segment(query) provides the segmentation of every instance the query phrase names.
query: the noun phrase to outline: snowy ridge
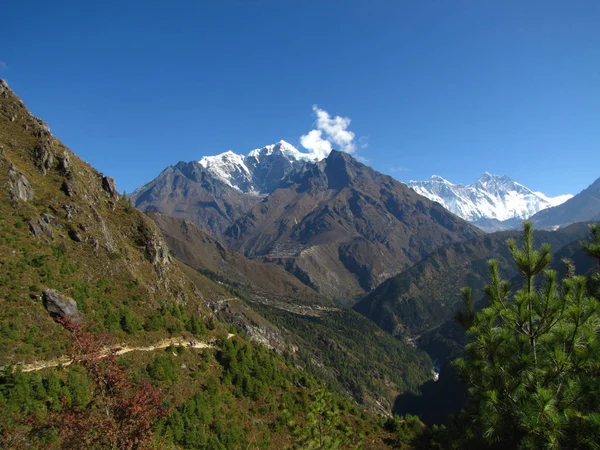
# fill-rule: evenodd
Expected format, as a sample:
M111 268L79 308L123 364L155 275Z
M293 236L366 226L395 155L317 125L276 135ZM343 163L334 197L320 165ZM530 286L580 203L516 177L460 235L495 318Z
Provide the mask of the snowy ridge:
M302 166L308 161L315 161L315 157L311 154L303 153L287 142L282 140L276 143L250 151L247 156L240 155L230 151L214 156L205 156L198 162L216 177L233 188L242 192L258 195L271 192L284 177L291 171Z
M411 181L406 184L420 194L443 205L448 210L466 220L473 222L488 219L494 219L500 221L515 220L513 219L524 220L541 210L564 203L573 196L569 194L553 197L548 197L542 193L532 191L524 185L514 181L507 176L493 175L487 172L472 184L466 185L454 184L436 175L425 181Z

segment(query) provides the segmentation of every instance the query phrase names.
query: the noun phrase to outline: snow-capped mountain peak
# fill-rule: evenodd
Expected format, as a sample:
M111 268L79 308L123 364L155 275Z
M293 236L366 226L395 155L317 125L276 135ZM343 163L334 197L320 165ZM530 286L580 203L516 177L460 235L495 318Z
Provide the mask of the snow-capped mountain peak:
M198 162L216 177L230 186L242 192L254 194L261 194L271 192L290 171L303 165L309 161L314 161L315 157L311 154L301 152L288 142L281 140L279 142L255 149L249 152L247 156L240 155L230 151L214 156L205 156Z
M515 220L513 219L524 220L541 210L564 202L573 196L569 194L553 197L548 197L541 193L533 191L505 175L501 176L486 172L474 182L468 185L454 184L436 175L425 181L411 181L406 184L418 193L441 204L447 209L466 220L476 223L482 220L494 219L500 221Z

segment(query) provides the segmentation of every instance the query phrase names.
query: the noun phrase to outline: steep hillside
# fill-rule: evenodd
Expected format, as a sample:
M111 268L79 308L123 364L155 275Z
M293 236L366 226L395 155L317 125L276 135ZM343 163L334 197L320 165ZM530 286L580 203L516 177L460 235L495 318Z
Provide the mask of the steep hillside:
M558 206L541 211L530 218L536 228L547 229L555 229L559 227L563 227L573 223L587 221L596 221L600 220L600 177L584 190L566 202Z
M54 322L44 307L42 292L46 289L54 289L75 299L86 320L101 328L120 329L119 321L126 315L134 314L142 321L166 305L189 305L202 297L187 279L172 263L162 236L154 223L121 198L112 179L102 175L76 156L51 134L47 125L30 114L23 103L3 84L0 88L0 206L0 257L1 263L0 294L1 364L57 352L63 349L65 343L62 328ZM211 312L200 303L193 307L204 321Z
M322 294L350 304L355 297L376 287L386 279L425 257L429 252L442 245L471 238L480 234L479 230L446 211L443 207L420 196L404 185L360 163L346 153L333 151L325 160L306 166L305 170L293 173L274 191L233 224L223 236L230 248L242 252L248 257L277 263Z
M249 260L241 254L227 249L217 240L201 230L189 221L150 211L147 215L154 220L161 230L169 247L179 260L198 271L216 280L226 280L229 284L240 287L252 288L254 291L266 293L272 296L283 296L292 297L312 303L323 301L316 292L302 283L296 278L277 265Z

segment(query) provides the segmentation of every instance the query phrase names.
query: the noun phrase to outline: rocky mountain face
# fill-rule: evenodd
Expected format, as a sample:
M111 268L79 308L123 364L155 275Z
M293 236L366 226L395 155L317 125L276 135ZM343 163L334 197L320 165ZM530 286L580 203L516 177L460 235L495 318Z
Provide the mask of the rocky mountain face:
M190 220L201 229L213 235L218 235L223 232L252 206L260 200L258 196L242 192L219 178L215 177L213 173L198 162L180 163L167 168L155 179L134 191L130 196L136 207L145 212L156 211L176 217L180 217Z
M167 168L155 179L135 190L130 196L136 207L145 212L155 211L192 221L198 227L214 236L220 235L264 196L272 192L290 172L300 170L312 160L310 156L302 153L284 140L277 143L253 150L245 157L229 151L215 156L205 156L200 161L182 162Z
M536 227L546 229L554 229L566 226L572 223L584 221L600 221L600 177L587 188L564 203L554 207L541 211L530 218Z
M229 151L215 156L205 156L198 162L216 178L233 188L241 192L262 195L266 195L273 191L290 172L303 168L309 162L314 162L314 156L302 153L290 144L282 140L274 144L250 151L246 157Z
M400 183L362 164L344 152L333 151L326 159L306 166L300 171L291 172L276 189L228 228L223 237L230 248L242 252L248 257L277 263L322 294L350 303L356 296L372 289L389 277L420 260L438 246L470 238L480 234L477 229Z
M521 222L541 210L558 205L573 197L569 194L550 198L539 192L535 192L505 176L492 175L487 172L470 185L454 184L436 175L425 181L411 181L406 184L420 194L443 205L447 209L462 218L475 224L485 231L500 231L504 229L518 228Z

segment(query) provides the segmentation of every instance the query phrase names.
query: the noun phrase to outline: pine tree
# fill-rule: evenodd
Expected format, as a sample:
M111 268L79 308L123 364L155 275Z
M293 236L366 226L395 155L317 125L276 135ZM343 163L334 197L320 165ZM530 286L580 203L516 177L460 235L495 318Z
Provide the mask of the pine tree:
M560 283L556 272L548 269L551 259L549 245L544 245L539 249L534 249L532 224L525 222L522 247L518 247L514 240L507 241L513 259L523 277L523 287L513 294L509 282L501 278L498 263L493 260L489 262L491 281L485 290L490 305L475 313L470 289L463 290L465 309L458 317L471 339L466 348L466 355L455 363L459 374L469 387L469 401L463 415L465 422L473 422L465 436L471 435L470 447L486 446L490 448L598 448L595 436L600 435L600 416L597 405L600 398L600 383L596 380L600 372L600 348L598 336L600 329L599 302L589 294L587 278L570 274ZM598 249L599 235L596 227L591 234L595 240L590 244L591 254ZM544 279L540 284L538 279L542 274Z

